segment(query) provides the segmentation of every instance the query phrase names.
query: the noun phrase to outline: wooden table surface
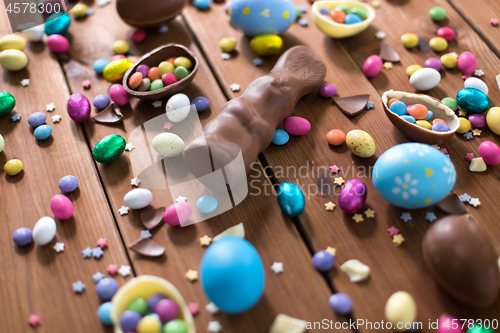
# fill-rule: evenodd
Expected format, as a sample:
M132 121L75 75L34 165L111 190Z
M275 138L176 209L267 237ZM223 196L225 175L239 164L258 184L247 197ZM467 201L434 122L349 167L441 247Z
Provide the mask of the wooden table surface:
M67 114L66 103L71 93L83 93L91 101L97 94L107 94L110 85L92 70L92 63L99 58L111 59L113 40L127 39L133 29L120 20L113 3L100 7L93 1L85 2L96 11L94 15L73 22L67 35L72 43L69 53L56 56L42 43L28 43L27 52L30 62L26 69L14 73L1 69L0 90L13 94L17 100L15 111L0 120L0 131L7 145L0 155L0 166L13 157L24 161L24 171L13 178L0 169L0 298L0 331L5 332L112 332L99 322L96 314L99 303L92 275L99 271L106 274L108 264L132 266L131 277L114 276L120 285L137 275L150 274L166 278L178 288L186 301L200 303L200 313L194 317L198 332L206 332L209 320L219 320L225 332L267 332L276 315L282 313L311 322L359 320L378 322L384 319L384 305L390 295L400 289L410 292L418 304L418 321L423 322L423 332L431 332L427 324L445 312L463 319L499 319L500 301L486 309L475 309L458 303L444 292L428 274L421 255L421 241L430 224L424 218L427 211L443 216L435 207L411 212L412 220L405 224L399 217L403 211L390 205L377 195L370 179L365 180L369 193L366 206L375 210L375 218L357 224L337 207L333 212L325 211L324 204L330 200L337 203L336 195L316 193L308 197L305 213L293 220L283 215L274 196L269 194L273 184L291 181L307 188L314 188L319 176L311 171L335 164L343 168L369 168L384 151L395 145L410 141L393 127L384 114L380 94L389 89L413 91L404 72L409 64L423 64L428 57L442 55L405 49L398 40L402 33L411 32L429 40L440 25L431 21L427 13L432 6L442 6L448 13L444 24L456 30L459 35L446 52L472 51L485 74L481 78L489 85L491 105L500 105L500 94L494 77L500 73L500 28L489 24L490 18L500 18L500 6L492 0L409 0L403 1L381 0L375 20L364 33L344 40L333 40L323 35L313 24L309 0L295 0L294 4L306 6L308 26L293 25L283 36L285 49L295 45L305 45L324 62L327 68L326 81L338 86L338 96L369 94L375 108L352 118L345 116L332 102L314 92L300 100L294 114L309 119L313 128L304 137L294 137L284 146L271 146L264 151L250 176L260 190L226 213L184 228L161 227L152 231L154 240L166 248L166 255L156 259L145 258L128 249L128 245L138 238L142 229L139 210L122 216L117 211L123 204L123 197L132 187L134 151L126 152L115 162L105 165L93 162L91 150L102 137L117 133L138 147L140 138L131 135L138 126L164 113L164 107L155 108L150 101L135 100L120 109L125 116L122 124L108 126L88 121L82 125L74 123ZM248 38L230 27L223 3L213 3L208 11L200 11L190 4L170 26L166 33L150 30L145 41L131 45L131 54L139 56L160 45L172 42L183 44L193 51L200 61L200 69L193 83L184 91L190 98L205 96L210 100L210 109L199 114L202 125L216 117L227 100L239 96L252 80L269 72L279 56L264 58L262 66L254 66ZM263 297L253 309L241 315L210 314L204 307L209 301L204 295L199 281L190 282L184 276L188 269L198 270L205 248L200 246L199 237L213 236L240 222L244 224L247 238L258 250L266 268L266 289ZM500 144L500 138L486 128L480 136L468 141L458 135L442 146L446 148L457 170L457 181L453 193L467 193L482 200L480 207L466 206L470 215L489 235L495 247L500 250L500 208L496 200L500 195L498 167L489 167L486 172L472 174L464 157L467 152L477 153L478 145L486 139ZM49 205L52 196L59 193L58 180L68 174L76 175L80 183L79 189L68 195L75 207L74 217L66 221L57 221L57 236L49 245L19 248L12 241L12 233L21 226L32 228L39 218L52 215ZM364 160L353 156L346 146L332 147L325 142L325 134L335 127L347 131L358 128L369 131L378 146L375 156ZM381 42L389 44L401 55L401 61L370 80L360 70L369 55L378 54ZM438 98L455 95L463 86L461 74L456 70L443 70L443 80L429 94ZM352 283L337 267L348 259L358 259L371 267L371 277L364 283ZM326 274L319 274L310 263L312 254L329 246L337 248L336 268ZM53 130L51 139L39 142L34 138L27 122L29 114L44 111ZM352 298L354 309L351 317L338 316L328 307L328 298L334 292L344 292ZM83 259L81 250L94 247L100 237L107 237L109 245L101 259ZM238 45L230 60L222 60L218 41L225 37L236 37ZM155 208L169 205L174 201L168 190L153 190ZM391 225L399 228L406 241L401 247L395 247L386 231ZM4 6L0 5L0 37L11 32ZM309 168L306 177L284 172L288 166ZM34 330L28 323L29 314L39 314L42 324ZM80 280L87 286L83 294L73 294L72 283ZM284 262L284 273L276 275L270 269L273 262ZM56 241L65 243L65 251L57 254L52 247ZM229 87L233 82L241 85L241 92L233 92ZM51 115L62 115L61 123L52 124ZM10 117L15 112L22 115L20 122L13 122ZM57 106L51 114L44 110L50 102ZM376 31L386 32L385 40L375 38ZM83 80L92 81L91 89L83 90ZM21 87L20 80L31 78L29 87ZM348 172L343 177L347 180L358 177ZM360 325L359 332L374 332Z

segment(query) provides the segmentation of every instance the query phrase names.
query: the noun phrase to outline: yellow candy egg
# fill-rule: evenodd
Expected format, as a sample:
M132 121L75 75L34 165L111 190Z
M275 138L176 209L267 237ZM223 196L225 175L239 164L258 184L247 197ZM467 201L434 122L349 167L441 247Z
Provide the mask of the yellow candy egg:
M180 56L182 57L177 57L174 62L174 65L177 67L181 66L187 69L189 69L192 67L192 63L190 59Z
M459 128L457 129L457 133L462 134L466 133L467 132L471 129L471 124L468 119L467 119L463 117L459 117Z
M87 16L88 6L84 4L80 3L76 5L75 6L71 11L73 14L75 18L83 18Z
M448 45L448 43L445 38L439 37L434 37L429 41L429 45L431 48L432 49L437 52L441 52L447 49Z
M221 40L219 45L223 52L232 52L235 50L237 42L235 38L231 37L227 38L224 38Z
M406 33L402 35L400 39L401 43L407 48L412 48L417 46L418 44L418 38L416 34L412 33Z
M134 63L130 61L127 59L119 59L111 62L106 66L103 72L103 76L107 81L112 83L121 80L129 68L133 66Z
M500 107L492 107L488 112L486 118L487 124L490 130L495 133L495 134L500 135Z
M450 54L446 54L442 56L441 56L440 60L444 67L451 69L456 67L458 63L458 59L454 56Z
M348 147L354 155L361 157L366 158L373 156L375 152L376 148L375 142L371 136L367 132L360 130L352 130L346 134L346 143Z
M413 64L415 65L411 65L406 68L406 73L408 77L411 77L412 74L423 67L420 66L420 65Z
M115 41L112 46L113 51L117 54L126 54L129 50L130 49L129 45L126 41L122 40L117 40L119 41Z
M158 68L160 76L160 77L167 73L174 73L175 67L171 62L167 61L164 61L159 64Z
M137 327L137 332L140 333L159 333L161 332L162 324L160 320L157 317L149 315L144 317L138 322Z
M431 130L432 127L431 123L425 120L416 120L415 124L419 126L428 130Z
M12 71L18 71L23 69L27 66L28 62L28 58L26 54L22 51L15 49L10 49L4 51L0 53L0 64L6 69Z
M250 42L250 47L253 52L257 55L262 56L271 56L279 54L282 48L283 44L283 40L279 36L275 35L260 35L253 38Z
M404 291L398 291L392 295L388 300L385 307L385 315L388 322L392 323L393 327L396 331L401 332L406 331L411 328L413 323L416 318L416 314L417 310L415 302L412 296L408 292Z
M11 160L7 161L4 166L4 170L8 175L13 176L14 176L20 173L23 169L23 162L17 159L13 159Z
M0 51L8 50L11 49L15 49L21 51L23 51L26 47L26 43L25 39L17 35L11 34L5 36L0 39Z

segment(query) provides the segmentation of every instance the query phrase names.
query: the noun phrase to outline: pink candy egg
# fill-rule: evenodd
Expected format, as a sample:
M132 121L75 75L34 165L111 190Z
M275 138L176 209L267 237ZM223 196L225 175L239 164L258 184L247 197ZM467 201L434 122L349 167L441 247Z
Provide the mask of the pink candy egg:
M364 74L368 77L373 77L377 75L380 71L383 63L381 58L377 55L372 55L366 59L363 66L363 70Z
M300 117L288 117L284 122L284 130L291 135L300 136L305 134L308 133L311 127L310 123L305 119Z
M109 92L110 97L117 105L121 106L125 105L129 103L129 95L121 84L114 84L110 87Z
M120 55L116 55L111 58L110 62L121 59L125 59L127 57L124 55L118 54Z
M130 35L130 39L134 42L139 43L137 42L142 42L146 37L146 32L143 30L136 30Z
M178 79L174 74L170 73L165 73L162 77L161 79L163 83L164 86L167 86L172 84L178 81Z
M56 34L54 34L47 37L47 45L52 52L57 53L63 53L68 51L70 46L68 39L63 36Z
M454 39L455 37L455 31L452 29L448 27L441 27L441 28L437 30L437 36L440 37L444 38L445 40L450 41Z
M461 54L460 55L458 59L458 66L461 71L466 75L471 74L475 71L477 63L476 58L471 52L466 51Z
M500 148L494 143L490 141L485 141L480 144L480 145L478 150L481 157L487 165L496 165L500 164Z
M65 196L60 194L55 194L52 198L50 202L50 206L53 213L56 217L62 220L66 220L72 217L74 208L72 203L69 198Z
M452 316L446 314L442 314L439 319L439 327L438 325L437 333L465 333L465 330L462 329L462 322L458 319Z
M190 217L192 213L192 208L190 204L183 202L175 203L166 208L163 217L163 221L168 224L172 226L178 226L186 222Z
M76 93L71 95L67 103L67 108L70 118L74 121L78 123L83 123L89 118L91 110L90 102L82 93Z

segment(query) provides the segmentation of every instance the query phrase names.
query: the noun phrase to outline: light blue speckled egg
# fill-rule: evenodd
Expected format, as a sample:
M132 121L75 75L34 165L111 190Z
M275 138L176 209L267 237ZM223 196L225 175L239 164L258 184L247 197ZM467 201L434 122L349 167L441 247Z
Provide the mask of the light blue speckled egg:
M253 36L267 34L280 34L286 31L296 19L297 15L294 4L289 0L232 0L228 9L232 24L243 31L248 36Z
M375 163L372 176L375 189L391 204L402 208L413 209L426 207L435 204L445 197L452 189L455 183L456 177L455 169L449 157L431 146L419 143L404 143L391 148L382 154Z

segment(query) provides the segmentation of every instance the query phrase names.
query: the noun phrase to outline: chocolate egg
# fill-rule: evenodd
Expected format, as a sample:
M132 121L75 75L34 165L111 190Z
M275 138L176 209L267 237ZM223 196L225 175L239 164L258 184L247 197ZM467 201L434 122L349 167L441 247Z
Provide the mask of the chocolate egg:
M453 297L468 304L479 307L487 307L496 301L500 288L500 271L498 265L498 254L486 235L476 223L462 216L451 215L441 219L428 230L423 240L422 247L424 260L428 268L438 283Z
M165 1L147 0L116 0L116 6L119 16L128 24L140 28L155 27L167 23L175 18L189 2L188 0L169 0Z
M67 103L67 107L68 113L72 120L78 123L83 123L89 118L91 110L90 102L84 95L79 93L74 93L76 94L71 95Z
M346 213L353 213L360 209L364 204L366 200L367 194L367 188L365 184L361 180L357 179L353 179L346 182L342 189L341 193L338 200L340 208Z
M458 91L456 98L458 105L463 109L468 112L475 113L482 113L489 109L490 105L490 102L488 98L485 93L480 90L472 88L465 88Z

